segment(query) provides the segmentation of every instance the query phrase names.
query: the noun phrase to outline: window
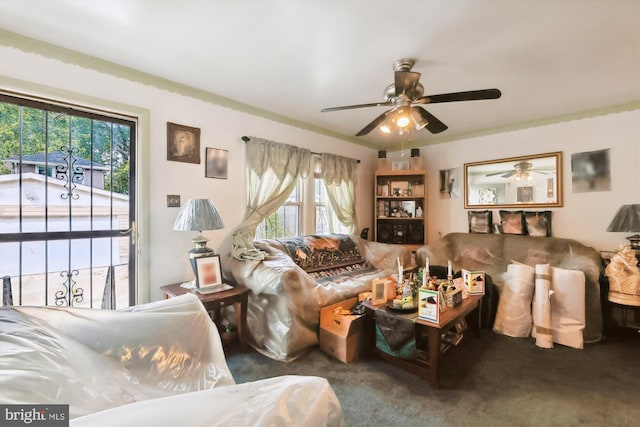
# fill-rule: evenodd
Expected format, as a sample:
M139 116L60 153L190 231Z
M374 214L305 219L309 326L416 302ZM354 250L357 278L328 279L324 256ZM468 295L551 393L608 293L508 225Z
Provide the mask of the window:
M314 168L314 179L301 179L289 198L275 213L263 220L256 230L256 239L276 239L307 234L316 234L320 235L331 234L330 225L333 220L334 233L348 233L348 228L342 225L332 212L326 193L324 183L319 172L320 162L318 156L314 156L312 160Z
M256 230L256 239L275 239L296 236L300 235L302 211L301 182L298 182L292 193L281 207L274 213L263 220Z
M314 197L315 219L315 234L323 235L324 234L331 234L330 225L332 222L334 229L334 233L346 234L349 233L349 228L343 225L337 218L333 212L327 196L324 183L321 178L314 178Z

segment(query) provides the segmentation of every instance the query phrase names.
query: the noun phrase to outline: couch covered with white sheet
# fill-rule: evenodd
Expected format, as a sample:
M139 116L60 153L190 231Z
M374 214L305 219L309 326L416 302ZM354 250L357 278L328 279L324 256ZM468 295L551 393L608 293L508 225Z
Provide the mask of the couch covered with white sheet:
M499 315L502 308L508 324L516 316L526 316L525 320L519 319L523 326L529 318L529 331L533 321L531 308L534 292L534 266L548 264L556 276L555 285L559 293L556 297L557 304L564 297L562 304L570 303L572 310L580 310L580 305L584 313L583 343L600 341L602 337L602 315L600 299L600 277L601 265L599 253L594 249L572 239L505 234L451 233L417 251L419 263L429 256L431 265L447 265L447 261L451 259L454 269L482 270L491 276L496 287L500 291ZM504 312L507 301L512 308L508 313ZM496 323L506 320L496 316ZM511 323L506 326L508 330L515 325ZM571 295L563 295L568 288ZM496 326L504 328L504 322ZM514 305L520 304L520 311Z
M218 331L196 296L191 293L178 297L117 311L75 308L33 307L4 307L0 309L0 401L4 404L69 404L71 425L104 426L144 425L165 426L188 425L276 425L285 419L287 425L343 425L342 412L338 401L326 379L316 377L294 376L279 377L237 385L227 366Z

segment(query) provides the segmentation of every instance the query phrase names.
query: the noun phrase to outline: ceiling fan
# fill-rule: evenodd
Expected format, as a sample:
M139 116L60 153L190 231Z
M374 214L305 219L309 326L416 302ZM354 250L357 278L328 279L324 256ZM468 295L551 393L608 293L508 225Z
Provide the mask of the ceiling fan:
M320 111L327 112L381 106L389 106L394 107L381 114L355 135L364 136L380 125L380 129L385 133L391 133L390 127L384 122L389 117L392 124L398 127L400 135L409 131L409 126L412 121L416 130L426 129L435 134L445 131L448 127L420 105L448 102L493 99L500 98L501 92L497 89L489 89L458 92L424 96L424 87L419 81L421 74L411 70L416 61L412 59L399 59L394 63L395 81L384 90L384 102L325 108Z
M504 178L509 178L515 175L517 180L523 179L530 180L532 179L532 172L534 172L542 174L547 175L547 173L536 170L533 169L533 165L531 162L521 161L513 165L514 170L507 171L503 171L490 173L485 175L487 177L499 175Z

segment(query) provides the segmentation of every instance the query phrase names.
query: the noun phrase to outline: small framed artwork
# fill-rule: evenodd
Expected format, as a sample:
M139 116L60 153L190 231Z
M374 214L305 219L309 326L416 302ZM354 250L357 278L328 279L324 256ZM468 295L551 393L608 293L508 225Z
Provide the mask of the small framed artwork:
M167 122L167 160L191 163L200 164L200 129L169 122Z
M532 203L534 199L533 194L534 187L530 186L523 186L517 188L517 202L520 203Z
M378 305L386 303L387 299L386 287L387 279L374 279L372 282L372 294L371 303L374 305Z
M222 284L222 279L220 261L219 255L212 255L214 256L201 257L195 258L196 269L197 273L196 282L196 287L201 288L206 286L210 286Z
M391 183L392 190L391 195L392 196L408 196L409 189L409 185L408 181L395 181Z
M402 201L402 207L404 211L410 218L415 218L416 216L416 202L414 201Z
M228 150L212 148L206 148L205 177L212 178L227 179L228 169Z

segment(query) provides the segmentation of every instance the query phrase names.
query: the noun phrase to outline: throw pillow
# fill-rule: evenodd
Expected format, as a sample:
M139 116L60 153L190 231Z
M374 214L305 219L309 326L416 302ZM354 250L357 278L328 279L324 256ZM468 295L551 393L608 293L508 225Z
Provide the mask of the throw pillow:
M530 212L526 211L528 212L524 212L527 234L534 236L551 237L551 211Z
M493 225L492 215L492 211L488 210L482 211L469 211L468 213L469 233L491 233Z
M526 230L524 226L523 211L512 211L500 210L499 212L501 220L502 233L507 234L526 234Z

